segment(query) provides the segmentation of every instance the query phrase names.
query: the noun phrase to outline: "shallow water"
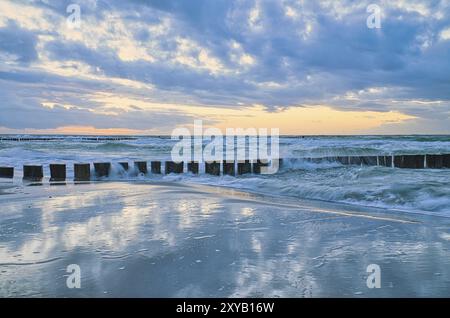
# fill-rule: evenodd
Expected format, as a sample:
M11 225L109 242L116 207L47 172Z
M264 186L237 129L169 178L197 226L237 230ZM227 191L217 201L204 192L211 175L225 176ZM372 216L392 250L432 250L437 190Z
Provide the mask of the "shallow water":
M0 196L0 296L95 297L301 297L446 296L450 295L450 220L446 218L396 213L382 210L359 208L326 203L290 201L226 190L189 187L175 184L98 183L89 185L26 187L14 191L18 194ZM368 264L378 264L381 269L381 289L369 289L366 284ZM69 264L78 264L81 270L81 289L69 289L66 284Z

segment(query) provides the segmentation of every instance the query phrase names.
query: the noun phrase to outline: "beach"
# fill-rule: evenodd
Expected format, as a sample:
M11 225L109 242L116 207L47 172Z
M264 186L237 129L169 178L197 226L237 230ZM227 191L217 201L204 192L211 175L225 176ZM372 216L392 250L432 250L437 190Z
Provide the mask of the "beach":
M328 202L272 196L215 186L163 181L113 181L55 185L46 183L36 186L22 185L2 186L0 197L0 297L404 297L441 297L450 295L450 218L431 214L422 214ZM366 270L370 264L377 264L381 271L381 288L368 288L366 281L369 274ZM68 288L66 282L69 275L66 268L71 264L78 265L81 271L81 288Z
M120 298L145 298L138 302L155 312L189 313L294 312L305 311L303 298L313 298L313 311L317 313L316 299L331 298L370 299L369 312L376 298L450 298L450 0L374 1L223 0L219 1L148 0L144 1L97 0L59 1L53 0L0 0L0 300L62 298L107 299L128 311L137 307L120 304Z

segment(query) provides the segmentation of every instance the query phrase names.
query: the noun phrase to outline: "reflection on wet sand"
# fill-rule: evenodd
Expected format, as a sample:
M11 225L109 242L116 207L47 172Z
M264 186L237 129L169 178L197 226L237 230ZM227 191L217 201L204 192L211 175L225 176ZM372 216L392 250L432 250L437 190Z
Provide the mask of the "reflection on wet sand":
M360 211L348 207L317 202L276 204L276 200L212 188L192 187L169 184L100 183L59 187L42 186L29 188L16 194L9 194L0 196L0 296L69 296L192 297L265 296L269 297L364 296L450 296L450 219L427 216L406 216L387 211L368 209ZM382 272L382 289L368 289L366 285L366 267L373 263L380 265ZM81 289L66 288L66 269L69 264L78 264L81 269Z

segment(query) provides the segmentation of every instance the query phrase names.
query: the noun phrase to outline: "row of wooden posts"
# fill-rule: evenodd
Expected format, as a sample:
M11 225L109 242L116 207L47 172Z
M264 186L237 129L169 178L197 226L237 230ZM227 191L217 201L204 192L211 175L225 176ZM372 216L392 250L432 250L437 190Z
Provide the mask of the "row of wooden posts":
M218 176L222 173L226 175L236 175L235 161L223 162L215 162L205 162L205 173ZM249 173L259 174L262 168L260 167L268 164L259 160L252 163L249 159L245 161L237 163L237 174L241 175ZM36 181L42 180L44 176L42 165L23 165L23 179L27 180ZM91 180L91 165L88 163L75 163L73 167L74 175L74 181L87 181ZM50 164L50 181L66 181L66 164ZM96 178L108 177L111 172L112 164L108 162L102 163L94 163L94 173ZM184 172L184 162L166 161L164 167L165 174L170 174L172 173L179 174ZM134 161L135 173L147 175L149 171L148 166L146 161ZM14 178L14 167L0 167L0 178ZM150 166L150 170L152 174L162 174L162 165L161 161L151 161ZM193 161L187 163L187 171L195 174L199 174L199 163ZM119 162L118 164L122 167L125 172L129 170L129 162Z
M0 137L0 141L21 141L25 142L32 141L60 141L67 138L59 137ZM72 139L76 140L89 141L116 141L131 140L135 140L138 138L134 137L89 137L83 136L85 137L73 137Z
M326 161L333 162L338 162L344 165L357 165L382 166L399 168L420 169L428 168L431 169L437 169L450 168L450 154L428 154L416 155L413 154L409 155L395 155L373 156L340 156L336 157L308 158L304 160L317 163Z
M365 156L345 156L314 158L305 158L299 159L308 162L317 163L326 162L338 162L344 165L374 165L400 168L421 169L425 168L436 169L450 168L450 154L427 154L425 155L407 155ZM235 161L211 162L205 162L205 173L218 176L222 174L227 175L241 175L251 173L257 174L261 173L261 167L269 165L267 161L256 160L254 161L246 160L237 162L237 172ZM88 163L74 163L74 181L89 181L91 178L91 165ZM42 165L23 165L23 179L30 180L41 180L44 175ZM50 181L66 181L66 164L50 164ZM102 163L94 163L94 173L96 178L106 177L110 175L112 165L108 162ZM178 174L184 172L184 162L166 161L164 167L165 174L175 173ZM147 161L135 161L134 166L137 173L146 175L148 171ZM0 167L0 178L14 178L14 167ZM161 161L151 161L150 166L150 170L152 174L162 174L162 165ZM195 174L199 174L199 163L192 161L187 163L187 171ZM129 170L129 162L120 162L118 163L125 171ZM284 159L279 159L279 166L280 168Z

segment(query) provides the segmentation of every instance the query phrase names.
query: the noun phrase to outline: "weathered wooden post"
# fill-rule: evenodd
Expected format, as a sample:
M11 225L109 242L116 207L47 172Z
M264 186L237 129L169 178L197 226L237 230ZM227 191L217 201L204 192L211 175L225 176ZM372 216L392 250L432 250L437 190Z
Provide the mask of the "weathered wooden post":
M12 179L14 176L14 168L12 167L0 167L0 178L5 178Z
M377 161L377 156L364 156L360 157L360 159L363 165L366 165L373 166L377 165L378 159Z
M349 159L349 164L352 165L360 165L362 164L361 159L361 157L357 156L350 156Z
M336 156L336 161L342 164L343 165L348 165L349 163L349 157L347 156L338 156L337 158Z
M89 181L90 179L90 164L88 163L78 163L74 164L74 181Z
M251 164L249 160L245 160L245 161L238 162L238 174L241 175L251 173Z
M199 172L199 163L197 162L192 161L187 163L187 167L188 171L194 174L198 174Z
M146 174L148 173L147 164L147 162L143 161L137 161L133 163L137 172L145 175Z
M43 168L42 166L30 165L24 165L23 168L23 179L25 180L34 181L38 181L42 180L43 176Z
M94 167L95 173L97 178L106 177L108 177L110 173L111 167L111 163L94 163Z
M175 173L180 174L178 173L183 173L183 170L184 162L180 162L166 161L165 164L165 172L166 174Z
M211 162L205 162L205 173L208 174L218 176L220 176L220 163L215 161Z
M161 162L159 161L151 161L151 173L154 174L161 174Z
M443 167L446 168L450 168L450 154L445 154L441 155L443 156Z
M393 163L394 167L399 168L403 168L403 156L399 155L397 155L393 157Z
M423 155L408 155L404 156L404 161L406 165L407 168L416 169L421 169L425 168L425 156Z
M50 176L50 181L65 181L66 179L66 165L64 164L50 164L49 166L50 170L51 178Z
M436 169L441 169L443 166L443 156L441 155L434 155L426 154L425 157L426 162L426 166L427 168Z
M392 156L378 156L378 162L380 166L391 167L392 167Z
M424 167L425 158L424 155L397 155L399 156L394 156L394 166L398 168L423 169Z
M226 175L235 176L235 162L233 161L223 161L223 174Z
M257 162L253 162L253 173L256 174L261 174L261 167L268 167L269 165L269 164L268 160L261 160L259 159L255 161Z

